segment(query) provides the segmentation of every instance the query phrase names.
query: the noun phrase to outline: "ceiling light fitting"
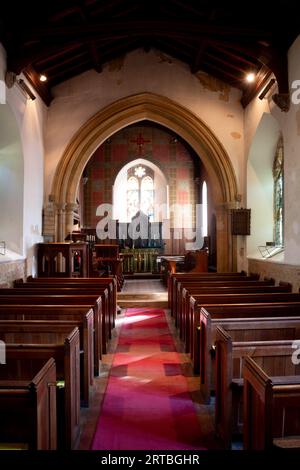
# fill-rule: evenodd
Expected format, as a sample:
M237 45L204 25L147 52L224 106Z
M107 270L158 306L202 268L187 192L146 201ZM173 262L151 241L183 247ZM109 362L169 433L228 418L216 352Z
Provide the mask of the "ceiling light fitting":
M23 79L18 79L17 82L19 86L25 94L26 96L32 100L35 100L36 98L36 97L31 90L27 85Z

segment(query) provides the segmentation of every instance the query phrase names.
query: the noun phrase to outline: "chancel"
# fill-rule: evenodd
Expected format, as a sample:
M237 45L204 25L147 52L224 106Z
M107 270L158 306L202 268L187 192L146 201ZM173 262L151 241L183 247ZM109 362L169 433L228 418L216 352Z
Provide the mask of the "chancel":
M300 369L297 346L300 340L300 182L299 56L300 52L299 2L291 2L286 6L252 0L246 11L231 2L166 0L158 2L88 0L46 3L43 9L30 0L18 3L2 1L0 17L0 450L46 451L47 456L66 450L104 451L102 463L136 465L135 456L123 457L123 450L146 450L150 463L169 463L174 451L179 458L201 457L202 450L266 450L300 448Z

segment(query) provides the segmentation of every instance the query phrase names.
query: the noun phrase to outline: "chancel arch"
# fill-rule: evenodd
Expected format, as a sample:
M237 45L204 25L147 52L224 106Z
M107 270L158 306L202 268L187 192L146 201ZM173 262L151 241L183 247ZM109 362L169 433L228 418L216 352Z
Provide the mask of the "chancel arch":
M51 198L56 205L56 240L62 240L73 224L73 208L76 203L76 198L81 177L85 167L91 156L100 145L117 131L129 125L147 120L161 125L179 135L200 157L209 177L210 184L213 188L213 201L216 208L217 241L218 251L217 267L219 271L236 269L236 245L230 231L230 209L235 206L238 191L235 174L230 159L222 145L208 127L196 115L177 103L167 98L149 93L143 93L122 99L100 111L83 126L79 130L68 145L57 168L53 183Z

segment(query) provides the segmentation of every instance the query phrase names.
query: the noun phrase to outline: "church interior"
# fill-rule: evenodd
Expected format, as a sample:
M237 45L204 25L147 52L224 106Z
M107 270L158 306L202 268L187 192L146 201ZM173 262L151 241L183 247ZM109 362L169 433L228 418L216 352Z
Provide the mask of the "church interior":
M300 213L297 202L300 198L300 48L299 5L253 1L246 10L234 2L179 0L143 2L136 0L68 0L47 2L40 9L30 0L25 3L2 2L0 18L0 450L87 450L91 451L158 450L271 450L300 448Z

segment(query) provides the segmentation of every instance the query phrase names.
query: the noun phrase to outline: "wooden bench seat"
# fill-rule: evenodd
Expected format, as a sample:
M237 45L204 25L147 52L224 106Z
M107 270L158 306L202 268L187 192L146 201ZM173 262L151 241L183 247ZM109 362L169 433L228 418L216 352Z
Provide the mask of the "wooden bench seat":
M35 362L29 367L27 358L15 359L8 348L6 356L6 365L0 365L0 449L56 450L57 446L57 423L56 400L56 368L54 359L51 358L39 364ZM8 371L13 369L15 372L13 376Z
M42 285L57 285L66 287L69 286L74 287L81 286L85 287L86 286L108 286L111 294L112 302L112 307L113 327L115 321L117 310L117 281L116 276L105 277L97 278L68 278L64 277L58 278L34 278L31 276L29 276L25 284L22 279L20 283L16 282L14 287L23 287L19 284Z
M16 360L6 368L6 375L8 379L12 379L17 375L18 367L18 360L26 360L29 370L34 362L40 368L50 357L54 358L56 365L56 376L58 380L63 382L63 387L57 389L57 412L58 446L72 449L76 447L80 434L80 353L79 330L76 326L71 332L69 327L60 327L52 326L50 332L48 327L44 332L39 324L36 328L30 327L9 325L8 327L1 326L0 337L6 344L6 350L7 356Z
M200 346L199 350L200 358L200 385L202 394L205 402L209 402L211 392L215 390L215 363L214 356L217 327L221 327L230 334L234 341L237 336L239 341L250 341L256 339L260 333L260 338L265 340L288 339L300 337L300 302L294 313L298 316L289 316L290 310L287 303L287 306L282 305L280 317L271 317L267 315L272 314L272 307L268 306L259 310L254 310L252 318L247 316L252 313L248 310L245 318L241 318L241 312L237 312L236 318L233 311L228 308L228 315L224 314L222 318L214 318L214 314L209 314L209 307L201 309L200 324Z
M57 309L56 306L51 307L25 306L21 307L17 306L0 306L0 336L2 330L10 325L17 325L28 328L32 327L40 331L51 330L53 326L69 328L69 332L78 326L80 334L80 348L82 352L80 357L81 399L81 405L87 407L89 406L91 387L93 386L94 366L94 328L93 313L92 309L84 310L76 314L72 308L65 308Z
M172 315L176 318L176 312L180 307L180 303L183 299L183 291L185 288L185 293L191 291L197 291L197 288L210 287L231 287L246 286L244 285L251 286L257 285L264 286L274 286L275 284L274 280L272 279L261 281L252 278L244 277L245 278L225 279L221 280L217 279L211 281L205 280L197 280L195 279L191 280L183 279L177 280L175 286L173 294L173 304Z
M72 278L32 278L25 283L23 282L15 282L15 287L26 288L30 289L36 287L53 287L87 289L107 288L109 292L108 292L109 318L110 328L113 328L115 325L115 321L117 309L117 286L115 277L110 278L98 278L94 279L88 278L80 278L76 279Z
M272 304L277 303L283 303L300 302L300 297L299 293L254 293L232 294L216 294L212 295L208 294L191 296L190 302L189 317L191 349L191 357L195 373L199 373L199 336L200 316L201 306L206 308L210 305L219 306L224 306L230 304L239 304L268 303ZM280 314L272 315L273 316L280 316Z
M243 372L244 380L244 394L243 398L244 404L244 450L269 450L275 447L283 449L300 449L300 365L294 365L291 360L291 355L289 350L287 356L278 356L274 358L272 364L264 362L259 364L255 357L250 357L245 359ZM286 361L288 362L287 367L283 367Z
M32 288L23 288L1 289L0 292L0 302L2 296L9 295L13 296L20 295L28 296L37 295L46 295L50 296L61 295L73 296L88 295L96 300L101 297L101 317L98 319L101 320L102 352L106 354L106 349L108 342L111 337L112 321L112 306L109 302L109 292L107 287L92 288L88 287L67 287L51 286L43 287L39 286Z
M201 286L193 287L185 287L181 294L181 298L178 302L176 312L178 320L178 325L180 332L180 336L186 341L188 350L189 353L190 340L189 335L189 318L188 311L191 297L203 294L211 294L216 293L216 294L249 293L256 293L291 292L291 285L283 285L275 286L255 281L247 284L241 285L208 286L208 287Z
M250 356L256 360L258 364L263 367L267 367L269 372L273 375L280 375L284 370L290 375L297 374L296 370L300 370L299 366L294 366L291 359L293 341L300 328L295 328L293 332L289 330L290 340L284 339L280 340L280 329L274 325L269 331L260 330L256 329L252 336L252 341L238 341L238 334L234 332L235 342L231 336L231 331L226 331L221 327L217 327L216 338L216 384L215 415L216 431L219 437L223 440L226 447L230 448L233 435L237 435L242 433L243 421L243 383L238 387L233 387L233 379L243 379L243 367L246 357ZM268 339L274 335L277 340L264 340L264 336ZM286 338L286 331L283 330L282 337Z
M98 360L95 360L95 375L99 375L100 371L100 364L102 352L104 348L102 345L102 317L101 315L102 301L101 297L86 295L49 295L45 294L25 295L0 295L0 305L12 305L19 306L25 305L48 306L57 305L55 306L68 305L79 307L83 307L87 309L92 308L94 313L94 327L95 331L94 338L95 338L94 345L94 351L95 355Z
M170 281L168 285L169 308L171 308L171 315L172 313L174 299L176 295L178 281L179 282L183 281L188 282L210 282L233 281L238 281L259 280L259 276L251 276L239 275L232 273L216 273L212 274L206 273L200 274L172 274L170 277Z
M204 293L204 288L208 289L207 290L207 294L211 292L213 288L220 288L241 287L248 286L246 287L261 286L273 286L274 284L273 280L267 281L248 280L245 278L242 280L226 280L220 281L216 280L212 282L202 281L192 281L181 280L177 282L176 290L174 293L173 302L172 315L175 319L175 323L179 328L181 325L181 315L184 308L183 303L184 303L190 300L186 298L195 293L196 294L199 289L199 293Z

